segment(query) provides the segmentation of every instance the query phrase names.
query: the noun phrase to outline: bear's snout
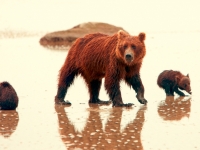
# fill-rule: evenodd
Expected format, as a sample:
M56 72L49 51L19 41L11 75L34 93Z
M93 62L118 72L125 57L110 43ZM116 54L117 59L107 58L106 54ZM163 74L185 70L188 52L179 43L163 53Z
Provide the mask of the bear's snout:
M128 62L132 62L134 57L134 55L131 51L127 50L125 54L125 60Z
M189 94L192 94L191 88L188 88L190 89L186 90Z
M126 59L131 59L132 57L132 55L130 54L126 54Z
M131 54L126 54L125 57L126 61L129 62L133 61L133 55Z

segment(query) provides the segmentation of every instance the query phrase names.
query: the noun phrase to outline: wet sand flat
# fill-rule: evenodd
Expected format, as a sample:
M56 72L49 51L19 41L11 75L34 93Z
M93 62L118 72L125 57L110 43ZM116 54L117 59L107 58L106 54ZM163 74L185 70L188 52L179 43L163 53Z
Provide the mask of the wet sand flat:
M200 79L199 64L200 48L200 44L198 40L200 37L200 32L167 32L165 33L147 33L146 45L147 49L147 54L144 60L141 72L141 76L145 89L145 98L149 101L146 106L140 104L135 97L136 93L122 82L121 87L122 96L125 103L130 102L136 104L131 108L114 108L110 105L106 106L88 104L89 97L86 85L81 77L76 78L74 83L69 90L65 98L73 104L69 107L54 105L54 97L56 93L58 72L66 57L68 51L47 49L39 45L39 36L32 37L10 38L4 38L0 39L0 81L9 81L15 89L19 97L19 105L16 111L0 111L0 149L12 150L19 149L43 150L46 149L78 149L120 149L157 150L161 149L170 150L196 150L200 149L200 122L199 118L200 114L200 103L199 99ZM155 84L159 73L166 69L171 69L178 70L185 74L189 73L191 80L192 96L180 97L176 95L173 97L166 97L164 91ZM109 99L103 86L100 92L100 98L104 100Z

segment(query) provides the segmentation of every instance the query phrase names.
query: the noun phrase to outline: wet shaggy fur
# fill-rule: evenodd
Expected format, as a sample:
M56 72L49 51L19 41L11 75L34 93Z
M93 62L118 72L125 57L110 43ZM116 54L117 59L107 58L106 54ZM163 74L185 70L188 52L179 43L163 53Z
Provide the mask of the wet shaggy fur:
M186 75L186 76L181 73L182 72L170 70L166 70L164 71L158 76L157 83L159 87L164 89L167 96L174 96L174 92L175 92L179 95L181 96L185 96L185 94L179 90L179 89L187 91L190 95L191 93L190 80L189 75Z
M16 92L12 86L7 82L1 82L0 85L0 110L15 110L18 105L18 97Z
M143 104L148 103L144 97L144 88L139 74L143 59L146 53L145 45L144 43L145 37L145 33L141 33L137 36L132 36L125 32L121 30L119 32L111 36L99 33L91 34L85 36L85 37L77 39L69 51L66 59L63 66L60 70L59 78L57 95L55 97L55 103L64 104L71 104L68 102L64 101L65 96L69 87L73 83L75 76L80 75L83 77L88 87L90 96L89 103L108 103L108 101L101 101L99 98L99 93L102 82L102 78L106 77L105 78L105 88L108 94L110 99L113 103L113 106L129 106L133 104L124 104L122 100L120 89L120 81L123 80L136 91L138 101Z

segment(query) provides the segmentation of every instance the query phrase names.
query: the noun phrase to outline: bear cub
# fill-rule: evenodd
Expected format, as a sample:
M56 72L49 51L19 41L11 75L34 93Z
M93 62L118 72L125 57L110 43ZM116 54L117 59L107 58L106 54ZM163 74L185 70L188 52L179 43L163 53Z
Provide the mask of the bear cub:
M178 89L184 90L190 94L192 93L191 90L190 83L190 79L188 73L186 76L181 73L182 72L170 70L165 70L158 76L157 83L159 87L164 89L167 96L174 96L174 92L175 92L180 96L185 96L185 94Z
M132 36L125 32L121 30L115 34L110 36L105 34L97 33L89 34L82 38L78 38L72 46L69 51L63 66L61 67L59 77L57 94L55 97L55 104L62 104L67 105L72 103L64 100L66 94L68 89L71 85L77 75L81 75L84 79L88 88L90 98L88 103L109 104L111 101L101 101L99 98L99 93L102 82L102 78L106 77L105 78L105 88L114 107L132 106L132 103L124 104L122 100L120 88L120 83L123 79L128 85L134 89L137 94L136 96L139 102L143 104L147 104L147 100L144 97L144 88L140 76L140 70L144 56L145 56L146 52L144 41L145 39L145 33L141 33L137 36ZM78 95L78 89L77 92Z
M7 82L1 82L0 85L0 110L15 110L18 105L18 97L16 92L12 86Z

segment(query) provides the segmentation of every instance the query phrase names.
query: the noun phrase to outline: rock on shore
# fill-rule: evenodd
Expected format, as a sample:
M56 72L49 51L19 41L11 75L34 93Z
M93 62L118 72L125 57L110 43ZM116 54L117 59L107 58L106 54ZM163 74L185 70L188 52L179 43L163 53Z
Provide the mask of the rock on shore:
M77 25L70 29L62 31L58 31L46 34L40 40L40 44L47 47L55 47L59 46L66 47L71 46L74 41L78 38L90 33L94 33L98 32L110 35L112 35L118 31L119 30L124 30L123 28L112 25L106 23L94 22L87 22L89 23L85 23Z

